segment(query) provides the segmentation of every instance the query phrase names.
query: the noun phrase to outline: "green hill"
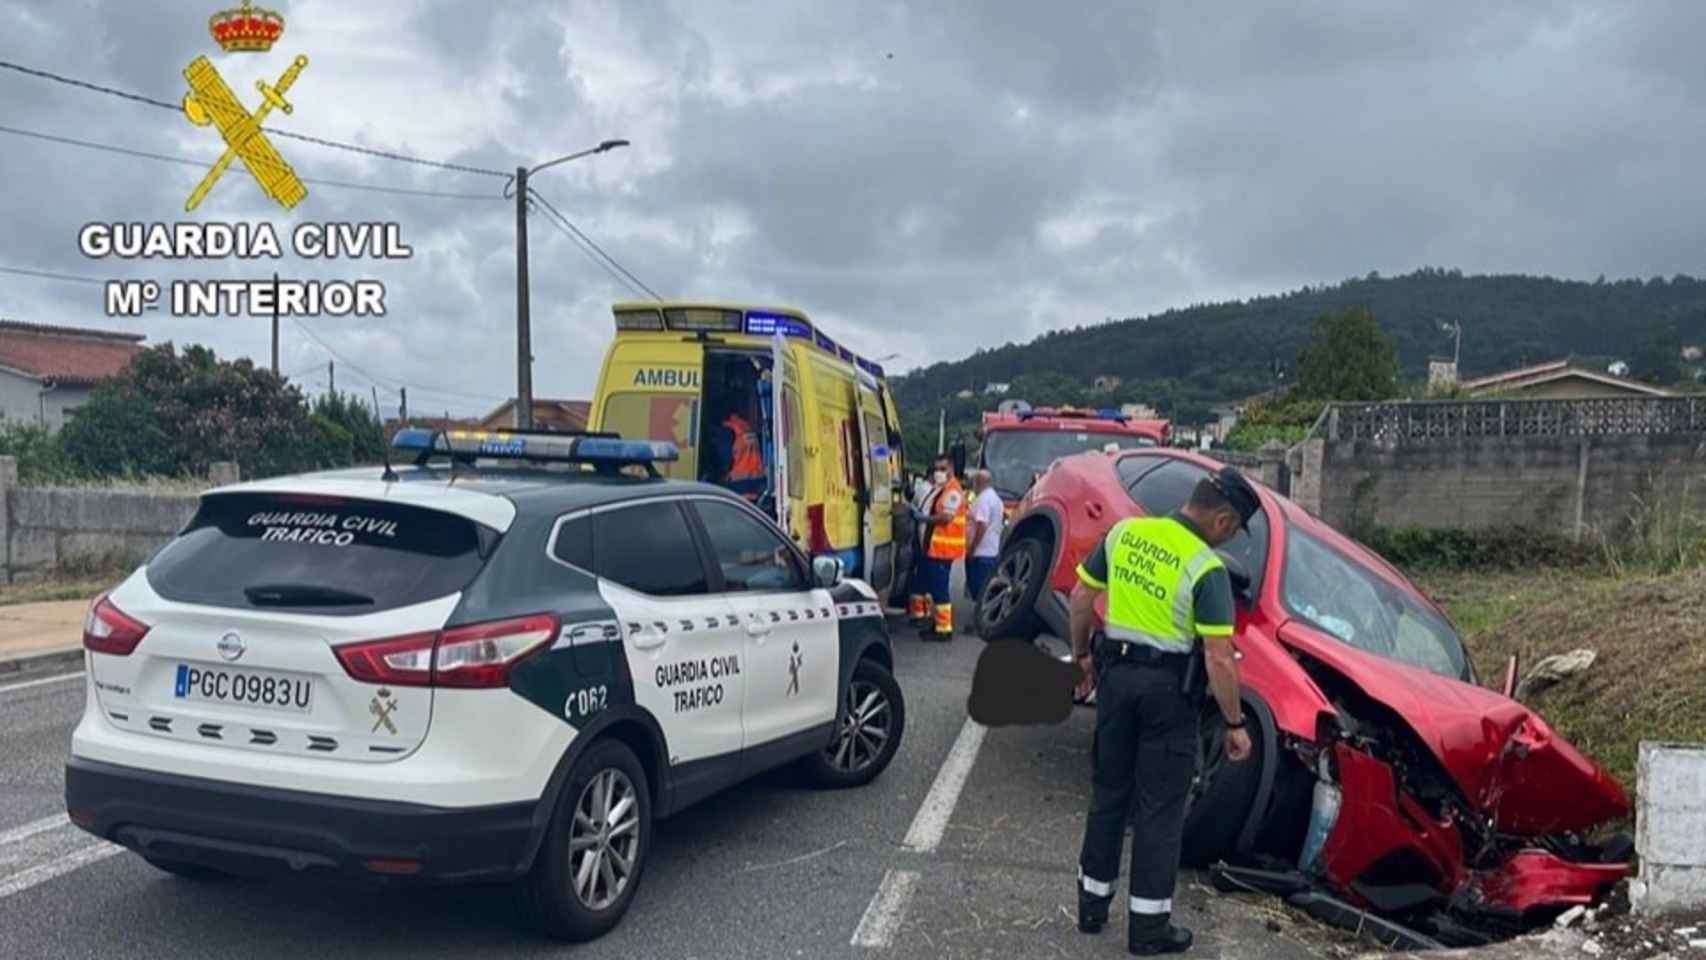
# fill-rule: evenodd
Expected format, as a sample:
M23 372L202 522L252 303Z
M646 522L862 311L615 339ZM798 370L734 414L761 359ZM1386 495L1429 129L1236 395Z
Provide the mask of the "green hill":
M981 395L986 382L1011 382L1011 396L1039 403L1109 404L1147 402L1180 422L1202 422L1215 404L1256 394L1273 386L1276 362L1289 378L1316 316L1354 306L1367 306L1396 346L1406 380L1424 380L1429 356L1451 355L1453 338L1441 325L1458 320L1463 328L1460 374L1465 378L1566 356L1601 366L1616 358L1630 363L1636 373L1662 382L1683 376L1675 360L1681 344L1706 344L1706 281L1686 276L1587 282L1518 275L1467 276L1454 269L1425 268L1407 275L1385 278L1378 275L1242 301L1191 306L1145 317L1058 329L1022 345L1012 343L914 371L891 382L915 449L934 448L938 412L946 408L951 432L970 429L997 398ZM1088 387L1100 375L1118 376L1121 384L1110 393L1093 394ZM964 388L979 391L972 399L955 398Z

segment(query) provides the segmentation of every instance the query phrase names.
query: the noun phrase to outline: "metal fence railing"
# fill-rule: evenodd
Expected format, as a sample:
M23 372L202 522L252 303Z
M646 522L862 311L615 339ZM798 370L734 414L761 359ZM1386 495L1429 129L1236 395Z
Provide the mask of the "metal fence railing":
M1312 434L1330 439L1365 439L1389 442L1420 441L1466 437L1551 437L1706 433L1706 396L1681 397L1636 397L1532 400L1408 401L1369 403L1337 403L1330 406Z

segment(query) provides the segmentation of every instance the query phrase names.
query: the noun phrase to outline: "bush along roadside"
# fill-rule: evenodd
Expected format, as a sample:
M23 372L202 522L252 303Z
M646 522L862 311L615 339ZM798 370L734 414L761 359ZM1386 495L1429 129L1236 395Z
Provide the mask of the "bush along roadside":
M1354 538L1396 566L1406 570L1503 570L1516 571L1538 568L1580 568L1604 563L1604 557L1598 543L1574 540L1554 532L1528 527L1511 525L1476 529L1451 528L1447 529L1360 527L1350 532Z

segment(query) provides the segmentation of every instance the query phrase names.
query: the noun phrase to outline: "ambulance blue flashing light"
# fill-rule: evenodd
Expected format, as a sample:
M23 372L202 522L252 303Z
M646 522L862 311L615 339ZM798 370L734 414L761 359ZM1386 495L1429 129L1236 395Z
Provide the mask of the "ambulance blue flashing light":
M798 318L785 315L755 311L748 311L746 315L745 332L754 335L768 336L780 332L787 336L812 340L814 332L810 325Z

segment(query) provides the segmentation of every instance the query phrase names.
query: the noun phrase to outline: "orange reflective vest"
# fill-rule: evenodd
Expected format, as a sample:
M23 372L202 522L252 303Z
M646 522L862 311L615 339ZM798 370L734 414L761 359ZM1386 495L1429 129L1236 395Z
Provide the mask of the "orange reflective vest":
M968 508L962 488L956 479L950 478L933 499L926 511L932 515L947 512L952 514L953 519L946 523L938 523L933 525L927 551L928 558L939 560L955 560L965 557L967 544L967 520Z
M733 439L729 470L725 480L730 483L763 478L765 474L759 437L746 420L737 414L730 414L722 425L731 431Z

